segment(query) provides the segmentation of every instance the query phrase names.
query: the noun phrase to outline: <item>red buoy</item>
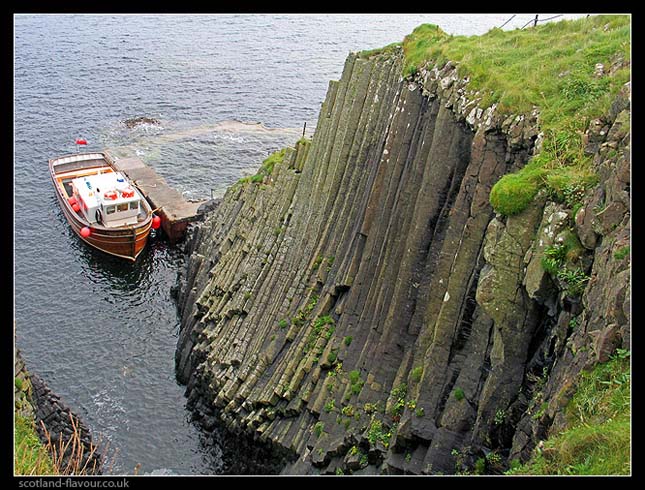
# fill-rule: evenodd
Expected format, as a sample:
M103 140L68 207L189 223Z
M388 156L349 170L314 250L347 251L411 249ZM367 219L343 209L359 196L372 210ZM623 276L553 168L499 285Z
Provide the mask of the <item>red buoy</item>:
M155 215L152 220L152 228L156 230L157 229L161 226L161 219L160 217Z
M73 205L77 203L75 196L72 196L68 198L68 201L70 205Z
M80 207L78 203L74 202L72 206L72 209L76 212L78 213L80 211Z
M90 236L91 232L90 228L88 227L82 227L80 231L80 235L84 238L86 238Z

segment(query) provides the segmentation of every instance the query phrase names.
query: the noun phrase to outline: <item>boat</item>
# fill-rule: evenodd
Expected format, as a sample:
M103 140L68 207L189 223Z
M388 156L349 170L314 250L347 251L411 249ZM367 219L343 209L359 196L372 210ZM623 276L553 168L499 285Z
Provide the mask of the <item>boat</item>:
M74 233L87 244L106 253L135 262L145 247L152 228L159 228L160 217L154 215L150 205L133 183L113 165L112 161L102 152L69 154L49 160L49 170L59 204Z

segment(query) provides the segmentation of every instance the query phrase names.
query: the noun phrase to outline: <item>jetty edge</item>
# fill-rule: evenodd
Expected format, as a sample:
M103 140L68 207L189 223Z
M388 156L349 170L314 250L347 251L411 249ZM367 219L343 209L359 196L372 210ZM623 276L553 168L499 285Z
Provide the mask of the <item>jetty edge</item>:
M117 170L124 173L135 185L155 211L161 218L161 227L172 246L184 238L189 224L195 221L202 220L204 205L211 201L207 199L193 201L186 200L180 192L169 185L164 178L140 159L132 156L122 157L117 157L109 150L104 150L105 157Z

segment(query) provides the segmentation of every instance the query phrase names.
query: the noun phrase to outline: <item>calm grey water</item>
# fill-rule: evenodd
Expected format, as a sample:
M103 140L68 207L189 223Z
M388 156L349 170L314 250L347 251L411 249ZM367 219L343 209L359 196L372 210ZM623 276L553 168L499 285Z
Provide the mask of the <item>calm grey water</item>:
M174 352L179 323L170 291L182 260L180 253L162 240L154 238L136 264L130 264L88 248L72 233L57 205L47 169L48 158L76 151L74 140L81 135L89 141L88 152L112 147L118 153L139 155L189 198L217 196L243 175L253 173L267 153L298 140L304 123L312 131L330 79L339 79L348 52L379 47L400 40L422 22L436 23L450 34L480 34L507 21L510 14L342 15L17 15L14 19L15 51L15 144L14 179L15 315L17 343L28 363L86 422L107 448L111 473L131 475L138 464L140 474L217 474L222 466L222 448L204 446L198 429L190 424L183 391L174 378ZM144 125L129 131L122 120L140 115L159 119L160 126ZM519 14L506 28L522 27L532 16Z

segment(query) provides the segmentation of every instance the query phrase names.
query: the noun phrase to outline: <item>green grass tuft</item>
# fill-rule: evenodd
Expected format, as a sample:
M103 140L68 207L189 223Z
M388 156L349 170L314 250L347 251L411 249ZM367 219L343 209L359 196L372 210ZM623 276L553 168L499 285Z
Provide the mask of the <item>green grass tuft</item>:
M414 382L418 383L421 379L423 375L423 366L419 366L412 369L411 374L411 378Z
M617 260L621 260L630 255L630 246L624 246L619 249L615 252L614 253L614 258Z
M465 397L464 390L458 387L453 390L453 394L456 400L459 401L463 400Z
M243 185L250 183L260 184L264 182L265 178L271 175L274 169L275 165L283 163L287 148L283 148L274 152L263 161L260 168L256 174L251 176L247 176L240 179L238 181L235 185Z
M317 438L318 438L323 434L324 428L324 423L320 421L319 421L314 425L313 430L313 431Z

